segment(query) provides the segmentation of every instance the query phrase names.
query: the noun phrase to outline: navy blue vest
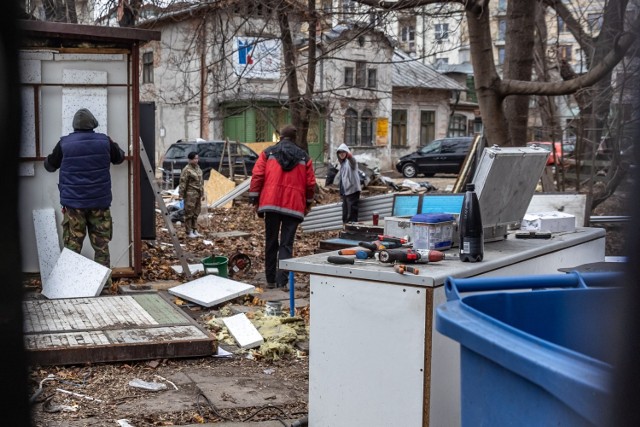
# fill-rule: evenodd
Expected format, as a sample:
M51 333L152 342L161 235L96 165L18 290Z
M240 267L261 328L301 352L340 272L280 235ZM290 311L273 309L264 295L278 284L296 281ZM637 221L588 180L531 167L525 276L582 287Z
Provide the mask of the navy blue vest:
M110 207L112 201L110 167L110 141L106 135L89 131L76 131L62 138L60 142L63 156L59 176L59 185L61 204L66 207L82 209L88 209L93 208L106 209Z

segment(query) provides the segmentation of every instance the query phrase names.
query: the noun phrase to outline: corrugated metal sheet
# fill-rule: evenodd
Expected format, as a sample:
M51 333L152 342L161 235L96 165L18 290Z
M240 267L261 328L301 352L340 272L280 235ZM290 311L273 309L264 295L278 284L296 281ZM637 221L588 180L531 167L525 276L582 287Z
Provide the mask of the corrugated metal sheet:
M393 87L458 90L465 91L467 88L456 81L440 73L430 66L395 49L393 57L393 76L392 74Z
M338 230L343 227L342 220L342 202L318 206L314 207L306 217L301 226L303 232L310 232ZM360 199L359 208L359 220L364 221L371 219L373 212L378 212L381 218L392 215L394 193L387 194L369 197Z
M221 198L214 202L209 205L209 208L215 208L223 206L228 202L234 199L239 196L245 192L249 189L251 179L249 178L244 181L233 189L233 190L226 194Z

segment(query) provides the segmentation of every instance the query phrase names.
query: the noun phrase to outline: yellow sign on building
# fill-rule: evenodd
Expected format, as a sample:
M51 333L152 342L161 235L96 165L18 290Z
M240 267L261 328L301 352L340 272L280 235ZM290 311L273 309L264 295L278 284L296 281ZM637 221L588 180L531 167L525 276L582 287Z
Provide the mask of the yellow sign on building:
M388 118L377 118L376 123L377 123L376 136L376 144L380 146L387 146L389 127L389 122Z

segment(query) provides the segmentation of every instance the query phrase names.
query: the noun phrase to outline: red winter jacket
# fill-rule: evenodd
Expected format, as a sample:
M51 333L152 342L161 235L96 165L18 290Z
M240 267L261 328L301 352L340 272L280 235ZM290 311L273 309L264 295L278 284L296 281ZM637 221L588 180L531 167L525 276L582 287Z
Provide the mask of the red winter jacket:
M303 220L306 206L312 203L314 196L316 181L311 160L307 153L287 138L283 138L275 145L264 150L260 155L253 169L249 193L250 198L253 204L258 204L258 213L271 212L276 212L294 217Z

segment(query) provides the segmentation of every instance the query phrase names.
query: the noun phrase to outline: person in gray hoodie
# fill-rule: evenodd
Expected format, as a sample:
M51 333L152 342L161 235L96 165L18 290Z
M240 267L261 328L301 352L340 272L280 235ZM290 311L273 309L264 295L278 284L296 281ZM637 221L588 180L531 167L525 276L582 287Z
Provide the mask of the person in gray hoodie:
M340 194L343 202L342 207L342 220L343 224L358 221L358 210L361 187L357 161L353 156L349 148L346 144L342 143L337 150L337 155L339 163L339 169L338 174L340 182Z

